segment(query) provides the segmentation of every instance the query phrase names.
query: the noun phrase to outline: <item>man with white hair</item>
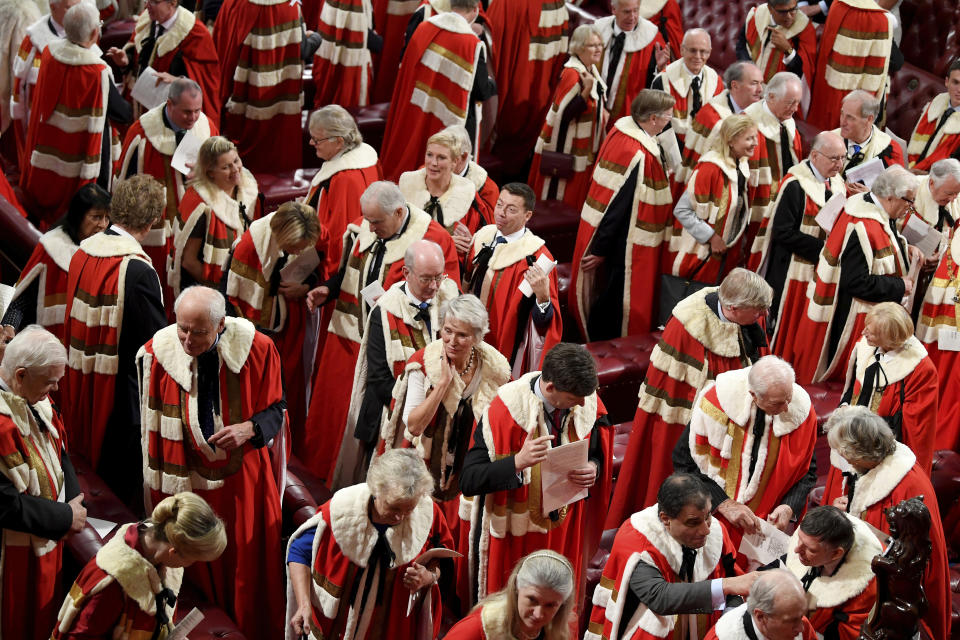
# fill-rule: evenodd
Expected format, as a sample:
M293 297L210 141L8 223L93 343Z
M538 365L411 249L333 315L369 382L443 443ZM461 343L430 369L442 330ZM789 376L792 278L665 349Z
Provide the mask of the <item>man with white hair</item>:
M806 15L798 10L796 0L769 0L750 9L747 14L744 28L740 30L736 45L736 55L739 60L751 60L762 69L764 82L768 82L777 72L788 71L800 78L806 77L806 83L810 85L816 67L817 39L814 25Z
M0 526L2 533L0 544L0 573L4 578L0 591L0 635L5 638L40 640L48 637L56 621L63 537L84 529L86 514L76 475L67 453L61 416L48 397L48 393L57 389L67 363L66 350L56 337L38 325L30 325L7 344L0 370Z
M632 101L643 89L649 87L656 73L664 70L670 60L669 50L656 25L640 16L640 0L611 0L612 15L598 19L594 24L601 37L604 46L603 55L599 70L606 83L607 91L605 108L610 112L609 121L611 125L618 119L629 114Z
M283 598L280 530L282 517L277 475L266 445L286 430L285 405L281 381L280 358L272 340L246 319L226 317L224 296L215 290L195 285L182 291L174 306L176 323L159 330L137 353L137 373L142 395L141 400L144 493L148 512L165 497L189 490L204 498L226 521L228 546L219 559L186 569L208 600L224 608L247 637L280 637L283 623Z
M763 572L750 589L746 603L727 612L707 635L704 640L740 640L744 638L762 638L766 640L814 640L818 637L805 614L807 609L805 593L799 580L788 571L780 569Z
M764 86L760 69L751 62L739 61L730 65L723 74L723 82L727 88L707 103L690 123L686 136L682 159L682 166L676 174L676 179L686 184L700 158L707 150L708 140L726 117L740 113L745 109L763 98Z
M368 186L361 197L362 222L348 225L344 238L344 250L339 270L324 283L310 291L306 297L310 310L328 304L332 305L328 333L319 352L305 431L306 449L299 453L318 476L325 479L332 477L339 447L330 444L339 442L347 420L354 373L370 310L381 293L403 279L403 257L412 243L419 240L430 240L442 248L444 256L443 273L457 283L460 279L459 261L450 234L426 213L406 201L396 184L386 181L377 181Z
M720 93L724 89L723 82L717 72L706 64L712 51L711 37L707 31L701 28L693 28L685 33L681 46L681 57L670 64L654 78L650 88L666 91L672 95L676 100L673 110L672 126L681 150L684 148L686 132L703 105Z
M855 90L846 95L841 103L840 127L833 131L843 137L846 149L846 160L842 173L844 179L849 170L878 158L885 168L894 165L904 166L903 153L899 144L875 125L881 106L881 101L868 92L861 90ZM861 193L866 191L867 187L861 183L852 183L848 181L847 186L852 193Z
M113 83L110 69L100 58L96 43L100 36L100 19L96 8L90 3L80 2L64 14L65 39L51 43L42 53L39 73L31 104L33 110L27 132L26 149L30 150L29 161L23 163L20 185L24 193L24 204L40 221L41 229L47 229L66 210L70 199L80 186L93 182L110 189L113 164L119 150L111 144L112 129L107 120L125 124L132 120L132 108L120 95Z
M773 355L761 358L750 367L723 373L704 388L692 413L690 422L672 453L675 471L698 474L711 494L715 514L728 528L738 547L741 534L756 534L760 529L759 519L764 519L783 531L805 509L807 497L816 480L816 464L813 454L817 433L816 415L807 391L795 383L793 370L787 362Z
M901 166L893 166L886 169L873 183L871 191L848 198L826 239L818 260L814 278L808 287L806 312L797 325L794 349L782 353L793 364L799 381L804 385L816 381L843 380L850 354L864 327L866 313L873 303L888 301L899 302L912 291L915 283L907 277L911 260L923 258L918 249L907 244L896 228L896 222L916 200L917 178Z
M370 457L377 443L384 412L390 409L393 388L409 357L436 339L440 331L439 308L459 295L457 283L446 276L443 249L431 240L416 240L405 250L402 271L404 279L393 284L379 299L369 314L358 354L346 428L343 434L332 486L334 490L363 481Z
M757 125L758 143L749 162L748 197L750 205L750 222L747 229L747 246L751 247L748 268L758 271L761 258L760 246L754 246L753 241L760 228L766 228L782 181L791 167L802 159L802 141L793 117L799 107L802 96L802 84L799 78L791 72L784 71L774 75L767 85L764 99L749 106L744 111Z

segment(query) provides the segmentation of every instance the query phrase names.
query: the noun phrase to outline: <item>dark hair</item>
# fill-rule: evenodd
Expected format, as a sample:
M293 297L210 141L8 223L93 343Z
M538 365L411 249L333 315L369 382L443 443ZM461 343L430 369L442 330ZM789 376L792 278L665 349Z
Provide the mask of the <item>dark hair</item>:
M677 518L684 507L691 505L698 509L705 509L710 499L710 495L698 476L686 473L673 473L661 484L657 495L658 513L666 514L670 518Z
M536 198L535 194L531 187L524 183L518 182L512 182L502 186L501 191L505 191L513 195L523 197L524 207L527 211L533 212L535 208Z
M812 508L802 520L799 527L805 534L818 539L823 543L836 548L842 548L846 554L853 546L855 539L854 527L852 523L842 511L836 507L829 505Z
M557 391L571 393L577 396L585 397L594 393L598 386L598 380L595 362L592 355L581 345L569 343L558 343L545 355L541 374L544 381L553 383Z
M960 57L959 57L953 61L948 68L947 73L947 78L954 71L960 70Z
M95 183L89 183L79 188L70 201L66 212L56 225L62 227L67 234L75 244L80 244L80 227L87 212L93 209L101 209L109 211L111 198L111 194Z

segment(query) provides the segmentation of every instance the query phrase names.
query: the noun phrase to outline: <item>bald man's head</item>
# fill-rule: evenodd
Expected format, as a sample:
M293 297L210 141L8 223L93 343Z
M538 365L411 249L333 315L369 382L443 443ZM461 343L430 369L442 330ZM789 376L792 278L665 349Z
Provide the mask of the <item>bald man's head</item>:
M824 178L830 178L836 175L842 170L846 154L846 148L842 137L838 134L831 131L823 131L814 138L809 157L811 163Z
M698 75L706 63L710 56L712 49L711 38L708 32L701 28L695 28L687 31L684 36L681 46L681 55L688 70L694 75Z
M427 240L419 240L412 243L405 252L403 272L407 284L408 292L421 301L431 300L436 294L445 276L445 257L442 249L437 243Z

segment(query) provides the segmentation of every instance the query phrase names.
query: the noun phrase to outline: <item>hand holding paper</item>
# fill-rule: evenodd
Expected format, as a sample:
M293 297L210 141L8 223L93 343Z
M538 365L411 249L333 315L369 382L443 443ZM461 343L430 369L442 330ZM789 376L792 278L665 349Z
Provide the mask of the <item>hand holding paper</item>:
M742 539L738 552L748 558L748 568L752 570L760 566L766 565L780 558L789 551L790 543L790 537L769 523L758 519L760 525L758 533L749 534L745 533Z
M540 466L542 489L542 512L546 517L550 512L587 497L588 493L587 487L570 481L570 471L588 466L588 449L589 441L584 439L547 450L546 457Z
M194 135L187 133L182 139L180 143L177 147L171 160L171 167L183 174L188 175L196 162L199 151L202 141Z
M541 254L534 266L538 267L544 276L548 276L555 267L557 263L549 259L546 254ZM523 279L518 287L521 293L526 297L533 295L534 291L527 279Z

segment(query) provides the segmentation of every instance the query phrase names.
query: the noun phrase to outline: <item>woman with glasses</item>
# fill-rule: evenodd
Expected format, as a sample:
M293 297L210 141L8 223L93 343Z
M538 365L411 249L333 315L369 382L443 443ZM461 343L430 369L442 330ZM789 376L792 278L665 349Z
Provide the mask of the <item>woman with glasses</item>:
M607 88L597 68L604 50L601 35L593 25L581 25L573 31L568 49L570 56L564 66L542 129L536 144L528 181L539 199L548 200L562 200L578 211L582 208L587 192L596 156L605 135L608 114L604 108Z

